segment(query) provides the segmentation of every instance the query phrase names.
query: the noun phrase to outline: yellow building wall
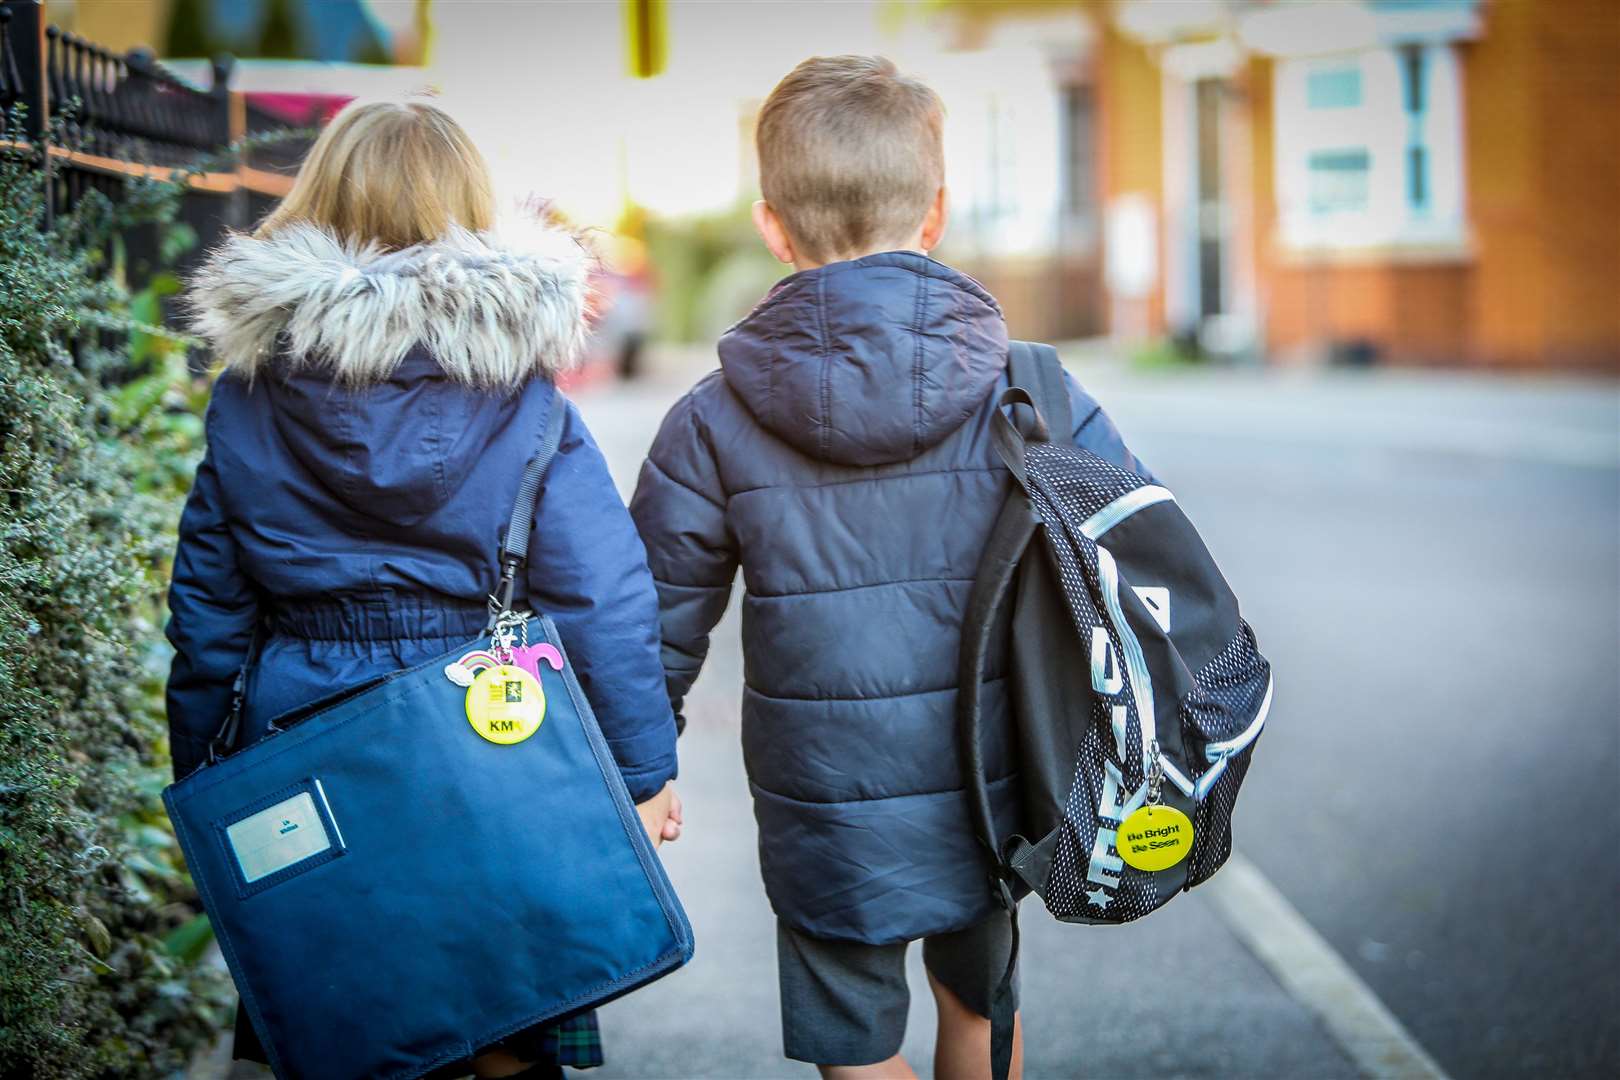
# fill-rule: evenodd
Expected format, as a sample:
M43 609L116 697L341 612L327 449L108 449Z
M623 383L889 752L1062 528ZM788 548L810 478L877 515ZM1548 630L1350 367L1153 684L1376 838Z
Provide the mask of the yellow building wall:
M1482 363L1526 362L1538 352L1544 330L1536 132L1538 105L1536 98L1535 4L1497 4L1487 13L1487 40L1463 47L1467 208L1479 264L1468 317L1476 329Z
M159 49L167 32L171 0L79 0L70 7L46 1L46 20L115 52L122 52L139 47Z
M1276 305L1273 257L1277 224L1274 143L1274 63L1267 57L1251 56L1242 74L1241 92L1249 110L1249 152L1251 161L1250 212L1251 232L1239 240L1250 245L1250 257L1255 268L1256 304L1261 338L1270 340L1272 334L1269 322Z
M1620 256L1620 113L1620 9L1610 0L1558 0L1549 3L1497 2L1486 8L1485 36L1464 51L1469 210L1479 251L1472 308L1479 360L1494 364L1620 369L1620 289L1615 285Z
M1163 216L1163 171L1162 73L1147 47L1123 35L1108 21L1100 26L1100 42L1096 77L1100 140L1099 160L1101 203L1105 221L1110 201L1123 194L1137 193L1146 197L1156 209L1158 248L1158 281L1147 303L1146 328L1150 334L1164 332L1165 223Z

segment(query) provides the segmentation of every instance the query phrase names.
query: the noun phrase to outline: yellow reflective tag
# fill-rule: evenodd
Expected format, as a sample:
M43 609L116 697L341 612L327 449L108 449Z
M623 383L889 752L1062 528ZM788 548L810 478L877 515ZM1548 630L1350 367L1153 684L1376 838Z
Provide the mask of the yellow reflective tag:
M1145 805L1130 814L1118 829L1115 847L1120 857L1133 868L1145 871L1156 871L1175 866L1189 854L1193 843L1193 825L1182 811L1166 805Z
M528 738L540 727L545 715L545 698L541 685L527 670L511 665L501 665L481 669L466 692L466 712L473 729L482 737L497 744L515 744Z

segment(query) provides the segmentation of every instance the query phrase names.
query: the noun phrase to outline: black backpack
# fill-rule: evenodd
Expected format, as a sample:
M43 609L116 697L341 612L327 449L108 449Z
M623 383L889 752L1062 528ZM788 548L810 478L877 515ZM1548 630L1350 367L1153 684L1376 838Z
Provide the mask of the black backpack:
M1069 399L1054 349L1018 342L1011 349L1011 383L992 422L995 449L1016 480L983 553L962 630L958 736L974 827L993 864L992 891L1013 917L1013 958L1017 952L1016 900L1033 890L1060 921L1115 924L1139 918L1216 872L1230 854L1232 809L1272 699L1270 668L1211 556L1170 492L1071 444ZM990 806L981 745L981 691L990 650L1006 644L1014 744L1020 759L1021 833L998 835ZM1007 1074L1012 1019L1011 960L993 1003L993 1066L998 1079Z

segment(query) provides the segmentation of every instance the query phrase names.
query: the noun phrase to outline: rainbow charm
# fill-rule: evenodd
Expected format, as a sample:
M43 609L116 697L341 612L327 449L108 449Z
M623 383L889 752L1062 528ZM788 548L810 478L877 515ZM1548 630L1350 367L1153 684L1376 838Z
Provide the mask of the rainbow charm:
M470 687L479 671L500 666L498 661L489 651L475 650L465 654L455 661L445 666L444 673L448 680L456 685L465 688Z

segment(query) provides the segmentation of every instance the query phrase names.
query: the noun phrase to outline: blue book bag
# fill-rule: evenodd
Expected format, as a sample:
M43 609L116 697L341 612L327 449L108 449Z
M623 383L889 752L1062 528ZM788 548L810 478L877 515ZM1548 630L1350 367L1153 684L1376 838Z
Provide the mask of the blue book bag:
M1171 492L1048 433L1072 430L1060 361L1051 347L1013 343L1010 382L993 421L994 447L1015 481L981 559L964 621L958 709L960 750L975 830L992 865L991 892L1013 918L1013 959L1017 953L1017 900L1034 891L1056 918L1067 922L1119 924L1144 916L1216 872L1231 852L1231 812L1272 701L1271 671L1212 557ZM1007 644L1013 733L1020 760L1021 828L1001 836L991 812L981 749L981 686L992 646ZM1011 960L992 1002L992 1063L998 1080L1006 1075L1011 1049Z
M267 738L227 757L212 752L209 763L164 791L164 801L245 1010L278 1078L413 1078L466 1065L481 1050L517 1032L591 1009L677 969L693 954L691 928L637 814L550 619L510 610L516 572L524 558L539 485L559 440L563 406L557 397L538 454L528 463L501 555L501 582L487 635L426 664L387 675L276 719ZM528 737L507 742L499 719L483 737L469 722L471 692L513 703L534 692L525 676L506 683L482 680L523 647L535 656L543 715ZM490 666L470 688L447 678L447 666L487 652ZM239 701L215 742L227 748L234 734Z

